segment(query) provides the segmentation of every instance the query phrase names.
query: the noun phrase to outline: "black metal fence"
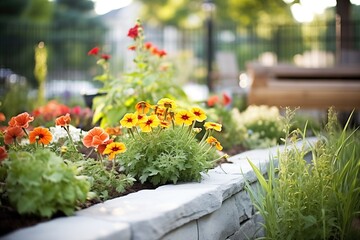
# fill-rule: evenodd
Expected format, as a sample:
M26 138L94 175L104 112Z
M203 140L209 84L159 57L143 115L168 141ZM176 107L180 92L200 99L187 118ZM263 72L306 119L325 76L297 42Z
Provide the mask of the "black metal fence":
M126 53L130 40L126 35L120 37L111 29L94 31L90 29L76 30L61 30L52 25L34 24L19 21L8 22L0 21L0 68L8 68L24 76L28 79L33 79L34 55L34 48L40 41L44 41L49 51L48 66L48 80L86 80L90 81L96 72L95 61L87 56L87 51L96 45L106 45L109 53L113 55L113 69L120 73L130 65L133 55ZM316 22L309 24L299 24L275 26L271 24L244 28L233 24L222 26L215 25L214 38L214 52L230 52L236 56L238 71L245 71L246 63L256 59L272 63L294 63L309 66L331 66L335 64L337 57L337 47L336 22L331 22ZM179 29L171 27L154 28L150 26L145 26L147 39L168 51L169 57L173 57L180 67L189 70L185 75L188 80L204 81L205 75L205 32L203 28L189 29ZM351 22L351 26L353 30L353 51L360 52L360 22ZM190 68L185 64L191 64Z

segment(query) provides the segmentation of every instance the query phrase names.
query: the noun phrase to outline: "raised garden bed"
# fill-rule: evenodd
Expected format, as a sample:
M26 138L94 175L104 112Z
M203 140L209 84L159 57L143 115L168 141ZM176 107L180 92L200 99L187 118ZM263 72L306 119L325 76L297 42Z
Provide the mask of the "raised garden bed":
M260 222L262 218L254 212L253 206L247 193L244 188L246 179L256 185L257 179L247 160L248 158L265 172L269 158L276 155L278 150L284 147L284 146L248 151L229 158L230 163L225 163L203 175L201 183L188 183L172 185L165 185L152 190L144 190L98 204L83 210L76 212L75 216L58 218L16 231L2 237L1 239L53 239L119 239L123 240L180 239L246 239L263 235ZM310 138L307 142L312 143L316 139Z

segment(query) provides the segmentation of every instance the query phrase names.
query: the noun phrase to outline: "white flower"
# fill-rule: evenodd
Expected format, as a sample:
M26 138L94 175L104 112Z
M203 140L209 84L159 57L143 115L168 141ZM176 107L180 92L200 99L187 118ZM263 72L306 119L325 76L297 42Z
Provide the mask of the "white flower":
M61 139L64 138L68 138L68 136L65 129L63 127L59 126L54 126L56 127L50 127L50 132L52 133L53 137L52 142L58 142L60 138ZM82 130L71 125L69 125L69 132L73 141L75 142L79 142L86 133L87 132L83 131Z

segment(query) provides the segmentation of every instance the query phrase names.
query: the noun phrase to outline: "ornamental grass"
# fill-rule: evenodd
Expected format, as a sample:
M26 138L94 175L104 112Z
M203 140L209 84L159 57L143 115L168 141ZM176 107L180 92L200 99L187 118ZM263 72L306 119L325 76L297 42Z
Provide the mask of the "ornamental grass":
M337 122L336 113L330 108L328 122L325 128L318 137L318 142L309 148L307 143L299 147L295 144L300 140L305 140L306 126L303 131L298 129L290 132L294 112L288 109L284 125L286 136L284 140L285 150L279 153L275 158L271 160L267 170L267 176L263 176L260 170L253 163L249 161L260 183L257 189L247 184L247 189L251 196L254 205L264 219L265 239L360 239L360 228L353 225L359 219L360 201L360 162L359 135L358 131L349 129L347 124L342 130ZM312 160L310 164L305 161L307 154L312 154Z

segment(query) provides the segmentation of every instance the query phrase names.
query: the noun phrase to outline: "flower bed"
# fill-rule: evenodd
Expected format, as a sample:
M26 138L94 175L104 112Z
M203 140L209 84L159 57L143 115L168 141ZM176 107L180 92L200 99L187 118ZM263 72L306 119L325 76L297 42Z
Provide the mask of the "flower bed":
M226 163L211 170L206 174L202 174L202 179L200 183L184 183L165 185L152 190L144 190L122 197L110 200L76 212L75 216L63 217L6 235L2 239L125 239L144 239L148 240L157 239L246 239L246 236L255 236L262 233L258 232L260 217L253 212L253 207L248 195L244 189L246 179L255 184L256 177L247 160L250 159L264 171L270 156L275 156L279 148L274 146L273 148L248 151L229 158L230 163ZM308 139L310 144L316 139ZM284 147L280 146L280 150Z

